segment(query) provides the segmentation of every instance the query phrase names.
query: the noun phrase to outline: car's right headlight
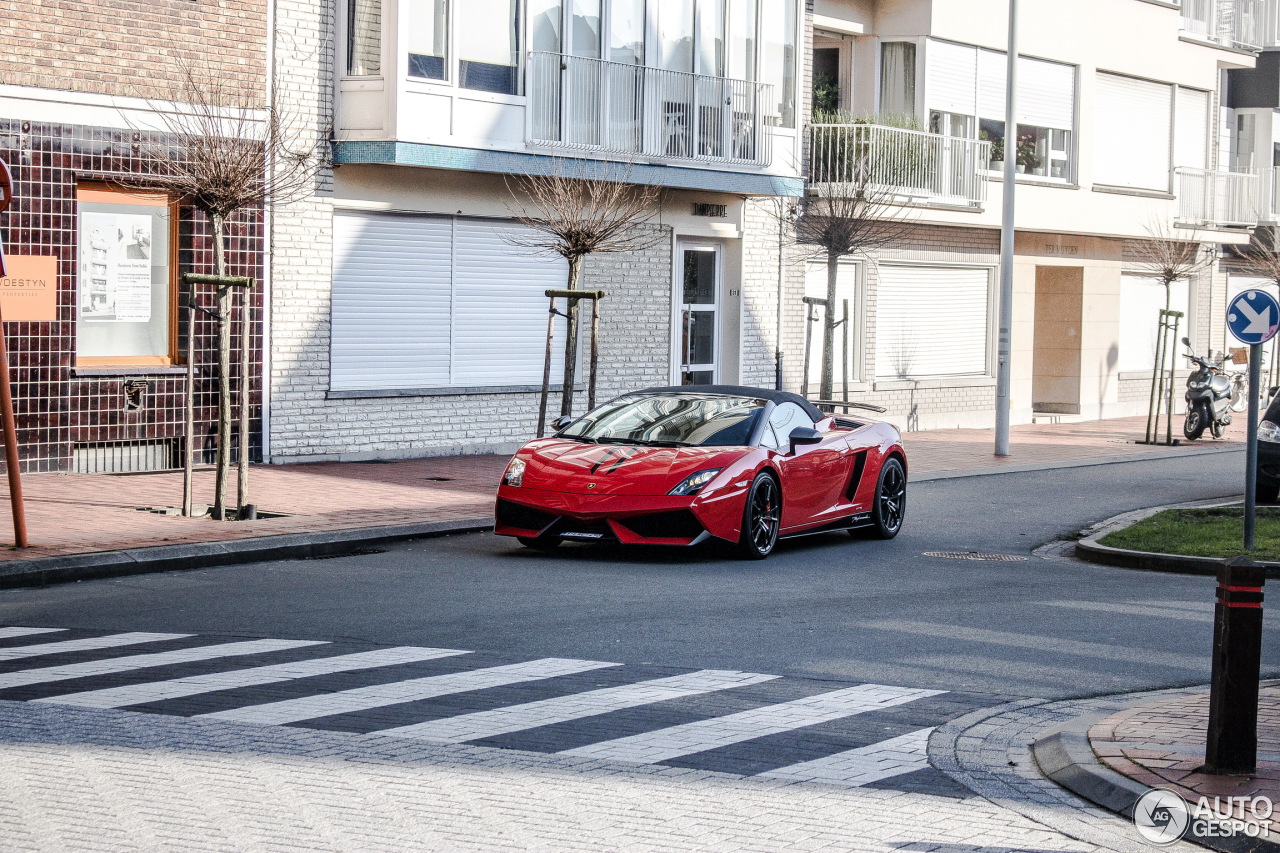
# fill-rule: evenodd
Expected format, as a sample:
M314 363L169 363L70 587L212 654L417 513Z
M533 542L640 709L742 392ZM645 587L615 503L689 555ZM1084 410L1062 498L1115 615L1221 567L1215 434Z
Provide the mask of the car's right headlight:
M522 459L514 458L509 464L503 477L502 481L504 485L516 487L522 486L524 472L526 468L526 464Z
M1257 437L1261 441L1280 443L1280 425L1267 420L1263 420L1258 424Z

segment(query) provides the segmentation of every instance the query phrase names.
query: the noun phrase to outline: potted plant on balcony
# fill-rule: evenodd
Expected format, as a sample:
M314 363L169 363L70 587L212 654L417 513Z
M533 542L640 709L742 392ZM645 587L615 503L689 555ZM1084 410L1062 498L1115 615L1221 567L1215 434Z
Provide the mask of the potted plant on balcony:
M984 141L988 141L991 143L989 164L988 168L995 171L1000 171L1004 170L1005 160L1004 139L1002 137L998 138L991 138L990 134L984 131L981 137Z
M1019 172L1025 173L1032 172L1042 164L1036 152L1036 139L1033 133L1018 133L1015 156Z

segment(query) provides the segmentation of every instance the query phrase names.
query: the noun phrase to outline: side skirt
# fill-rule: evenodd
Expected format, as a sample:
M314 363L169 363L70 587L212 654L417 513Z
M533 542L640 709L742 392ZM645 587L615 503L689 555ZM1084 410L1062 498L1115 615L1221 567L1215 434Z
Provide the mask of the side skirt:
M779 539L788 539L831 532L857 529L872 526L871 512L861 512L820 526L780 535Z

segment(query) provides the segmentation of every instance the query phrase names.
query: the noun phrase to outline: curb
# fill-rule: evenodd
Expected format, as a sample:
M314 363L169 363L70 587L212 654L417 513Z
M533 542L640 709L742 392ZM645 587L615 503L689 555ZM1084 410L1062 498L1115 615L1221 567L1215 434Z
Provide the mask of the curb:
M1102 764L1094 753L1087 736L1089 728L1108 714L1080 716L1031 744L1032 755L1044 775L1056 783L1089 801L1132 820L1134 806L1139 798L1153 788L1129 778ZM1209 837L1183 838L1193 843L1225 853L1280 853L1280 842L1239 835L1228 837Z
M0 564L0 589L35 586L66 582L274 560L338 556L366 545L489 530L493 527L493 519L487 516L413 524L267 536L233 540L140 548L13 561Z
M1087 534L1075 543L1074 555L1088 562L1143 571L1216 576L1224 559L1137 551L1103 545L1097 540L1113 532L1127 527L1166 509L1220 506L1230 505L1221 501L1201 501L1149 508L1115 516L1086 529ZM1280 562L1256 561L1264 567L1267 578L1280 578Z

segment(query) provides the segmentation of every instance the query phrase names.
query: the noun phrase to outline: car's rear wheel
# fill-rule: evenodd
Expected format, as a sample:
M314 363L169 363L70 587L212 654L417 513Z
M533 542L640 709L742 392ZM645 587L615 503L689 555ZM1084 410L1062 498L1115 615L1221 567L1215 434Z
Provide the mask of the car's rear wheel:
M747 495L743 524L738 547L739 555L747 559L763 559L769 555L776 545L780 529L781 511L781 495L777 480L771 474L761 473L755 478Z
M528 537L518 536L516 538L519 543L528 548L540 551L548 551L553 550L559 546L562 541L557 537Z
M878 538L887 540L896 537L901 529L905 516L906 494L906 478L905 471L900 461L894 457L890 457L882 465L874 498L872 532Z

